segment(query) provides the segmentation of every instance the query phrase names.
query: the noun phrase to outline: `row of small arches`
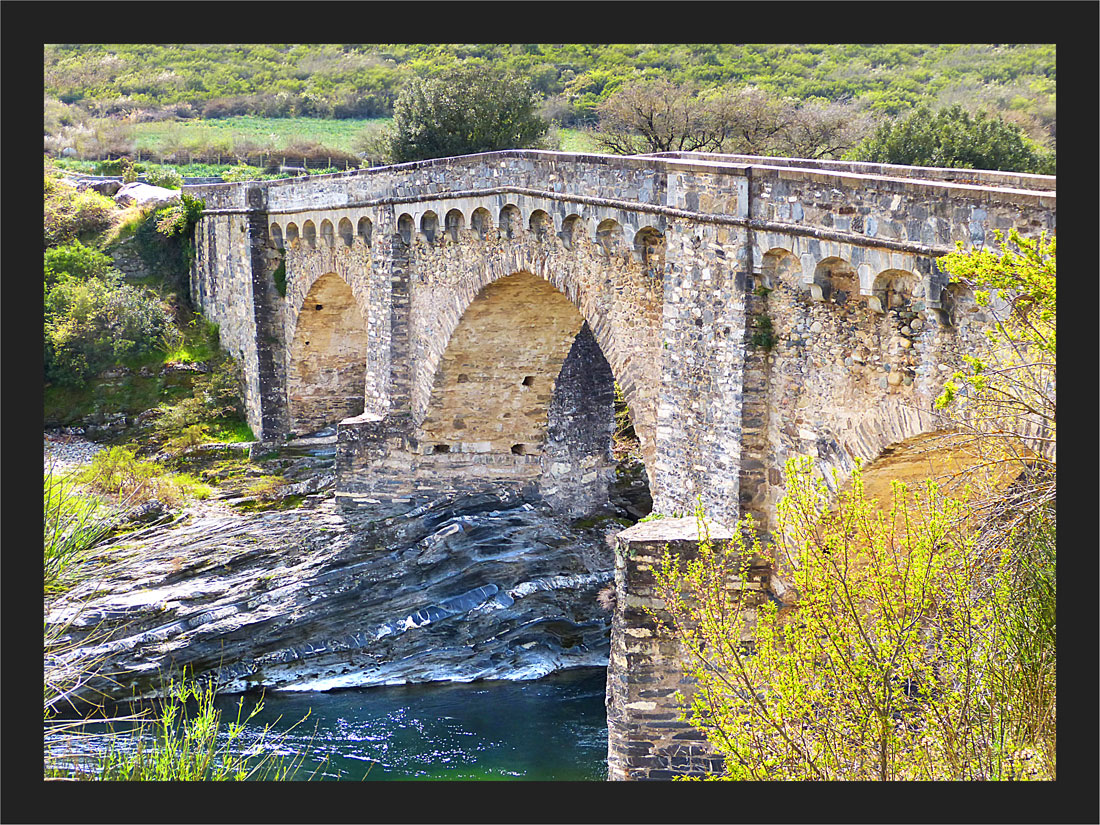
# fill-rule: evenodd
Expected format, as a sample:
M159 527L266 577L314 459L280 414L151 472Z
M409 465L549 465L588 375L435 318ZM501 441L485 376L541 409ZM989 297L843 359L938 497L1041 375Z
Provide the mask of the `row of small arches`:
M850 262L834 255L816 263L812 281L805 285L813 300L841 304L861 296L861 287L859 274ZM922 278L910 270L892 268L881 271L873 279L870 295L866 296L869 307L879 313L910 308ZM800 260L790 250L774 249L764 255L762 273L763 286L771 290L780 279L801 284L802 270ZM969 291L960 284L949 284L944 288L937 301L946 312L956 305L967 300Z
M300 230L295 222L286 223L285 232L279 223L270 226L271 241L277 248L284 248L299 240L310 248L318 248L318 237L321 244L330 248L335 246L337 236L349 248L358 236L367 246L371 246L373 226L369 218L361 217L355 226L346 216L335 226L327 219L321 222L320 233L312 220L305 221ZM446 213L441 227L438 215L430 210L421 215L419 231L429 243L434 243L444 232L456 242L466 227L466 218L460 209L452 209ZM634 233L633 246L636 257L645 263L654 263L664 250L664 234L655 227L645 226ZM622 248L625 236L622 225L613 219L605 219L596 226L593 241L597 247L610 254ZM504 238L515 239L522 228L522 216L517 206L509 204L501 208L496 225ZM527 230L541 240L555 234L553 217L543 209L532 210L527 225ZM561 232L557 234L567 248L572 248L584 225L581 216L573 214L563 218ZM471 213L469 227L480 239L485 239L494 226L491 213L481 206ZM397 227L404 244L411 245L416 226L411 214L403 213L398 218Z
M330 248L335 246L335 239L338 235L344 244L350 248L357 235L367 246L371 245L373 226L369 218L361 217L355 227L349 218L342 218L335 228L330 220L322 221L320 229L321 243ZM312 221L306 220L300 230L295 222L286 223L285 237L282 227L277 223L272 224L269 231L272 243L280 249L290 246L299 240L311 248L318 248L318 235L316 226Z

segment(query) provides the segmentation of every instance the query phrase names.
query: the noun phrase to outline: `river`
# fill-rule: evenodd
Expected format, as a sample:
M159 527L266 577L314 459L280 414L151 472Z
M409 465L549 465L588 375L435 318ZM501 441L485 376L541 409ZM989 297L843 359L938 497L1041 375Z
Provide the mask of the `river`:
M254 742L266 725L271 725L267 741L278 740L281 752L302 754L294 779L365 781L452 780L606 780L607 732L604 692L606 669L584 668L561 672L538 680L518 681L490 680L467 683L433 683L313 692L272 691L263 696L264 708L248 722L241 743ZM223 695L214 701L222 713L222 727L237 717L238 695ZM81 749L87 754L102 747L89 737ZM246 715L259 695L244 695Z

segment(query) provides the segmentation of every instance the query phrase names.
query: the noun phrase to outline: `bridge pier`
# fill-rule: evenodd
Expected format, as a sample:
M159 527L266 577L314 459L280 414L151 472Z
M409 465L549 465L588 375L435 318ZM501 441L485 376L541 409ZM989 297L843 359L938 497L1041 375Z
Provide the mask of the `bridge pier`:
M681 775L698 776L722 770L722 759L707 742L704 735L684 721L678 693L689 704L695 684L685 670L684 650L666 624L670 620L657 593L654 571L666 551L684 563L698 555L699 524L694 516L641 522L618 534L615 561L616 602L613 614L610 658L607 681L608 763L610 780L670 779ZM730 587L763 592L768 584L769 568L753 565L746 580L730 581ZM709 521L706 528L712 542L732 539L730 529ZM742 614L747 624L753 620L754 609ZM759 599L747 600L754 608Z

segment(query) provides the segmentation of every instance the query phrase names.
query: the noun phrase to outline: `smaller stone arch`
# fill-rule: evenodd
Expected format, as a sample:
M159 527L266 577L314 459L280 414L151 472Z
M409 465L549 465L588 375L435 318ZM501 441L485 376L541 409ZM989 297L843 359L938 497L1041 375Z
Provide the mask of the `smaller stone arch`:
M595 242L607 255L611 255L622 246L624 239L624 232L622 226L616 220L608 218L598 224L595 235Z
M471 227L480 239L484 240L493 226L491 216L487 209L480 207L475 209L471 216Z
M269 230L269 238L273 247L277 249L285 249L285 244L282 229L278 223L272 223Z
M463 213L458 209L450 209L445 216L445 225L446 231L452 240L458 242L459 234L465 229L465 219Z
M908 270L890 269L882 272L874 279L871 295L868 302L872 309L880 313L884 313L892 309L901 309L907 307L911 304L915 288L918 282L917 276Z
M522 226L520 212L517 206L513 204L507 204L500 210L499 220L499 224L502 235L508 239L513 239L519 232Z
M338 232L341 239L346 247L351 247L354 240L354 229L350 220L345 217L340 220L338 226Z
M303 239L310 248L316 248L317 244L317 234L315 224L311 221L307 220L303 225L302 234Z
M403 213L398 217L397 224L398 233L401 238L403 243L407 246L411 246L415 224L412 216L407 213Z
M369 218L364 216L359 219L357 226L357 234L369 248L371 246L372 236L372 223Z
M286 231L286 246L289 247L296 246L299 242L299 228L295 223L291 222L287 224Z
M934 314L938 322L944 326L958 327L964 314L977 309L977 305L972 291L961 283L949 283L942 288L939 301L940 305Z
M531 213L529 220L529 229L536 237L540 241L550 236L553 231L553 219L545 210L537 209Z
M634 256L643 266L646 270L654 274L660 274L663 270L666 244L664 234L654 227L646 226L638 230L634 237Z
M564 245L569 249L574 249L576 241L580 236L579 232L583 231L583 227L582 218L576 214L570 214L562 221L562 229L560 235Z
M321 237L325 246L329 248L333 248L335 244L335 237L333 224L327 219L321 223Z
M856 271L850 262L838 257L829 257L819 262L815 269L813 281L810 285L811 294L814 300L831 302L840 304L859 295L859 279Z
M761 286L768 290L775 289L780 282L792 284L798 283L801 275L801 263L798 257L790 250L783 248L771 248L763 255L761 266Z
M438 217L434 211L429 210L422 215L420 225L420 230L428 243L433 243L438 235L439 227L439 222Z

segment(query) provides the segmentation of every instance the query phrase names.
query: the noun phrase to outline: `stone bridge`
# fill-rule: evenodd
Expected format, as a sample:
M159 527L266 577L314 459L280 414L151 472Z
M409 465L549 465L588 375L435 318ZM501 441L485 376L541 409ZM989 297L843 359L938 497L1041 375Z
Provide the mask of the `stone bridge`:
M248 423L264 442L337 425L337 495L347 507L419 502L441 489L510 487L570 515L587 513L604 504L613 470L610 445L616 384L629 407L657 511L691 513L699 501L712 518L730 524L750 512L766 531L782 492L782 466L789 455L813 455L826 476L877 456L885 447L934 428L930 404L988 319L965 288L950 284L935 259L957 248L993 244L995 229L1031 236L1055 230L1055 178L1035 175L704 154L620 157L511 150L309 178L185 187L207 203L195 237L192 297L244 367ZM637 722L612 761L612 776L648 775L660 748L645 719L666 719L670 690L657 703L630 699L632 670L622 665L627 636L614 639L609 686L619 684L612 733ZM619 612L625 607L630 574L619 571Z

